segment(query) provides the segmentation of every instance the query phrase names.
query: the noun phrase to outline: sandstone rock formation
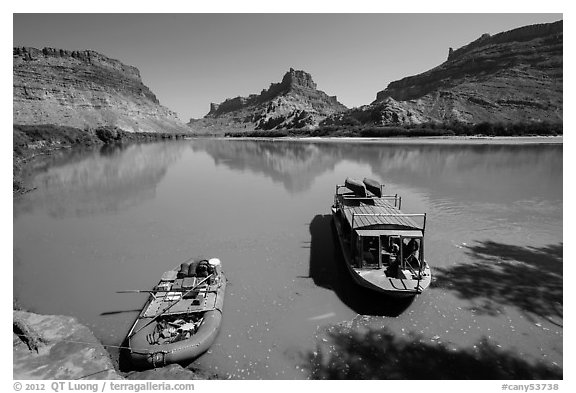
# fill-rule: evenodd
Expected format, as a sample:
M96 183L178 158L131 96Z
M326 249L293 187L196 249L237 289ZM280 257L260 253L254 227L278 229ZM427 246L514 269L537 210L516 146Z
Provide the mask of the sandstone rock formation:
M379 92L374 102L346 114L365 124L386 125L403 125L427 122L446 122L455 121L467 123L494 122L523 122L540 121L561 122L563 107L563 21L552 23L527 26L494 35L484 34L480 38L461 48L454 50L450 47L448 58L444 63L426 72L390 83L386 89ZM332 117L332 123L338 123L338 117Z
M252 94L247 97L238 97L226 100L219 104L211 103L210 112L201 120L192 120L187 124L192 128L198 130L214 130L214 131L230 129L241 130L249 130L260 129L264 130L314 127L323 119L329 115L345 111L347 108L339 102L335 96L329 96L322 91L317 90L317 86L309 73L291 68L284 76L280 83L274 83L267 89L262 90L260 94Z
M79 324L76 318L61 316L40 315L23 311L13 310L14 323L13 346L13 378L19 380L31 380L42 379L47 380L94 379L123 379L115 370L113 362L108 353L86 326ZM38 337L38 344L33 346L29 344L31 335ZM26 335L21 331L26 329Z
M155 95L142 82L138 69L90 50L74 51L49 48L39 49L27 47L14 47L13 52L13 124L52 124L87 129L102 126L115 126L126 131L157 132L185 132L190 130L178 119L176 114L161 105Z
M115 366L118 360L114 360L104 347L87 327L79 323L76 318L66 316L42 315L20 310L13 310L13 380L118 380L122 379L135 380L181 380L218 379L217 375L209 372L195 369L191 370L178 365L170 365L166 367L151 370L119 372Z

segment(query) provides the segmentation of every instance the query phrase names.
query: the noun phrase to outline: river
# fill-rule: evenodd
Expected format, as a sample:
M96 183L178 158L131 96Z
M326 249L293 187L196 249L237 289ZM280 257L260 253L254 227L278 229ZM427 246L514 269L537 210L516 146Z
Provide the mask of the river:
M228 279L222 329L212 348L193 365L231 379L296 379L337 376L337 360L361 364L364 369L391 373L370 361L367 346L386 340L386 354L394 353L404 368L434 369L442 356L469 355L487 350L492 356L545 365L561 373L563 365L562 296L563 144L513 144L400 140L374 143L315 141L196 139L185 141L132 145L122 148L68 154L38 168L28 181L36 190L14 201L14 295L25 308L39 313L72 315L91 328L104 344L120 345L147 296L143 294L120 294L116 291L152 288L162 272L193 256L220 257ZM329 215L336 183L342 185L346 177L372 177L384 183L387 192L402 196L402 211L413 213L427 212L426 260L432 268L433 281L429 290L411 302L397 302L354 286L343 267ZM407 349L416 344L421 349L410 354ZM415 378L407 372L397 377ZM422 348L434 354L423 356Z

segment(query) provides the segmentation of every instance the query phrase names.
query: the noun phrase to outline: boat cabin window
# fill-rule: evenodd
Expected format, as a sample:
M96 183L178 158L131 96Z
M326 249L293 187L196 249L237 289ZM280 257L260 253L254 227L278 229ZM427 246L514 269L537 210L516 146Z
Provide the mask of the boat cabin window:
M381 249L382 259L382 263L384 266L388 266L394 263L400 259L401 255L400 256L401 244L401 240L400 236L395 236L382 235L380 238Z
M361 263L362 267L369 267L377 268L380 266L379 253L380 246L379 243L379 236L366 236L364 237L359 237L361 244Z
M420 270L421 261L423 260L421 238L415 237L402 237L402 256L404 263L408 269L410 267L415 270Z
M423 258L423 240L421 236L384 235L374 236L360 236L356 237L356 247L353 247L353 256L356 266L362 268L378 268L392 266L396 266L405 269L417 271L420 269Z

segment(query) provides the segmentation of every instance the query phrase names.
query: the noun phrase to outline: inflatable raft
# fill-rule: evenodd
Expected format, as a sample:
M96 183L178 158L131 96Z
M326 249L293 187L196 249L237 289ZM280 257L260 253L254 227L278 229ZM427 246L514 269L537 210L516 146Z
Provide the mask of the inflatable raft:
M219 260L215 258L208 260L184 262L179 268L165 272L157 285L149 292L150 296L129 332L127 336L131 362L138 368L160 367L173 363L189 363L207 350L215 340L221 324L226 280Z

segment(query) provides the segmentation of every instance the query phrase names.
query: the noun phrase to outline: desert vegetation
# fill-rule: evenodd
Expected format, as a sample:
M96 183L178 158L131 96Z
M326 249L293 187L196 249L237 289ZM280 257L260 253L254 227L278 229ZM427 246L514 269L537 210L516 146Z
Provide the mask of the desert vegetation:
M360 125L352 121L337 125L322 125L314 129L295 129L263 130L247 132L227 132L224 136L233 137L264 137L269 138L306 136L315 137L367 137L371 138L402 137L431 137L454 136L481 136L502 137L525 136L555 136L563 134L563 123L540 122L505 123L501 122L494 123L484 122L476 124L471 124L455 122L439 123L425 123L417 125L387 126Z

